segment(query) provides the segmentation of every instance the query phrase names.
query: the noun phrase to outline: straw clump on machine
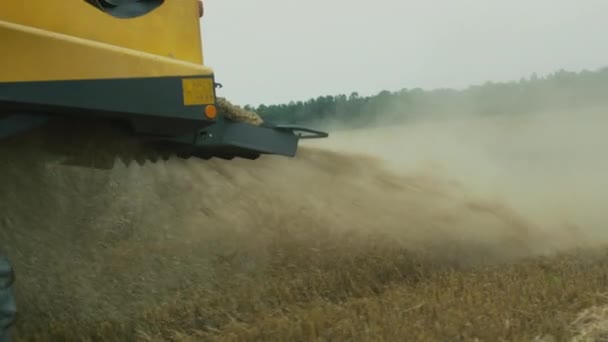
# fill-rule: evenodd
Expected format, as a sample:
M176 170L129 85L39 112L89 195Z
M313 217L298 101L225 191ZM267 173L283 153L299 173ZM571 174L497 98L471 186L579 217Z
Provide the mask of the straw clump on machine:
M248 111L239 106L233 104L225 98L221 97L217 97L217 102L219 109L230 119L234 121L240 122L244 122L249 123L255 125L261 125L263 122L262 118L257 114L253 112Z

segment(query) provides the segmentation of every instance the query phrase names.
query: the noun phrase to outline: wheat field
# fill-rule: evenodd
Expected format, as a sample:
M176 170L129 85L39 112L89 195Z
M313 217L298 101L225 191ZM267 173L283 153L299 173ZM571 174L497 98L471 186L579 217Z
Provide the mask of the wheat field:
M608 244L604 204L608 196L604 176L608 164L601 158L606 143L597 112L579 114L576 121L555 115L523 119L471 118L355 132L337 132L328 140L305 144L296 158L265 157L256 161L172 160L154 165L119 167L109 172L11 162L1 168L0 242L15 264L20 317L13 333L18 341L608 341Z

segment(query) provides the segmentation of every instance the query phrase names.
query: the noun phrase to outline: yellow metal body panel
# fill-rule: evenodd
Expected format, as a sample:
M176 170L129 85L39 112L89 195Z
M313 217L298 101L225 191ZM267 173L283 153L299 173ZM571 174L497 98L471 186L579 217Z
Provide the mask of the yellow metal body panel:
M198 6L196 0L168 0L161 6L150 13L138 18L125 19L115 18L97 9L83 0L1 0L0 5L0 20L37 28L132 49L200 64L203 64L200 28L200 19L198 15Z
M59 1L39 0L0 0L0 42L2 49L0 56L0 82L93 79L168 76L212 75L212 70L203 65L202 46L197 4L196 0L169 0L152 12L140 17L127 19L114 18L82 0L63 0Z

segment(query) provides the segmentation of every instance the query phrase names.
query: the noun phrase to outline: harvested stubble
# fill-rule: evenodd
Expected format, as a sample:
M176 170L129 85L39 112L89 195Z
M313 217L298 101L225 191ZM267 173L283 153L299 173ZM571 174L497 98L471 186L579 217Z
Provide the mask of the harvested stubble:
M63 341L189 341L307 341L311 340L438 341L453 340L528 341L536 338L566 340L602 324L575 320L585 309L606 305L605 291L608 284L608 253L603 247L553 256L541 256L560 235L537 232L534 225L498 204L473 199L429 176L398 177L376 166L374 159L303 148L297 159L264 158L257 162L173 160L155 165L119 167L110 173L29 165L4 165L2 175L0 242L15 262L19 278L18 296L22 316L16 328L17 340ZM25 169L31 177L21 177Z
M529 260L514 264L473 269L450 269L449 263L438 264L420 259L404 251L391 249L383 252L371 246L364 247L359 253L349 250L352 246L332 250L323 248L303 254L304 244L296 251L279 248L270 252L276 263L266 271L247 277L231 276L231 269L239 265L224 264L226 274L214 280L215 286L210 289L195 286L174 294L166 304L149 308L123 322L114 321L110 316L101 321L49 321L53 334L40 340L66 339L75 341L95 337L107 341L197 341L201 340L232 341L290 341L331 340L418 341L472 340L483 341L521 341L544 340L602 341L599 337L607 334L605 309L595 309L607 305L608 299L599 291L605 291L608 284L608 255L604 250L599 257L589 252L579 252L547 259ZM38 329L47 325L39 322Z

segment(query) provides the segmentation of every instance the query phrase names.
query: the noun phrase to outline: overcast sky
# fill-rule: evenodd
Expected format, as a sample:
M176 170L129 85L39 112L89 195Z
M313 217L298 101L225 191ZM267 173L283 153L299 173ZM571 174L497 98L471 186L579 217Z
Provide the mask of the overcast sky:
M540 75L562 68L575 71L608 66L608 0L600 0L354 0L205 0L205 15L202 22L204 51L207 64L215 70L218 79L224 86L220 94L239 104L279 103L331 94L357 92L366 96L385 89L391 91L407 88L461 87L491 81L518 79L536 72Z

